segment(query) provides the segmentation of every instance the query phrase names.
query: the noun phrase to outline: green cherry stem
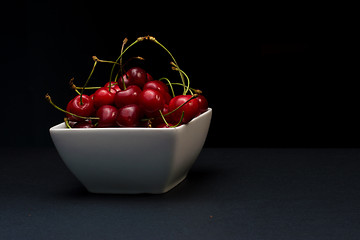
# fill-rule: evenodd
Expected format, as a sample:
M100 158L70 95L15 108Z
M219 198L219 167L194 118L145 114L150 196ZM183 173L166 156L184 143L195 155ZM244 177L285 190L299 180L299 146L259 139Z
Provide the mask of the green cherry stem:
M182 113L180 120L176 125L172 126L169 125L164 116L165 115L163 115L161 110L159 110L161 116L164 122L168 128L174 128L178 127L181 123L183 119L184 115L184 110Z
M67 128L71 129L71 126L69 124L68 118L65 117L64 120L65 124Z
M161 116L162 120L163 120L167 127L169 127L169 125L164 116L161 110L159 110L159 112Z
M79 118L86 119L100 119L97 117L86 117L77 115L67 111L59 107L53 103L49 94L46 94L45 97L46 100L54 107L59 110L63 112Z
M183 110L181 117L179 121L176 125L172 126L169 127L176 128L177 127L182 123L184 115L184 111Z
M120 65L119 63L113 61L105 60L98 59L96 56L94 56L92 57L94 61L105 63L110 63Z
M197 93L196 91L200 91L193 88L189 87L188 91L189 91L191 95L194 95L194 92ZM173 85L184 86L182 83L170 83ZM165 84L168 85L170 84Z
M80 95L80 104L83 105L82 98L82 97L84 90L86 87L93 73L98 61L96 57L94 58L93 56L93 60L95 61L91 72L87 80L81 90Z
M160 78L159 81L160 81L164 80L168 82L167 86L168 85L169 85L172 93L172 96L175 97L175 95L172 85L173 84L175 83L171 83L171 82L168 78L162 77L164 78Z
M122 56L124 52L124 47L128 40L127 38L124 38L121 49L120 56L120 60L119 58L120 63L120 67L118 72L115 77L114 81L117 82L119 72L122 75L123 75L123 69L122 60ZM114 63L110 77L109 84L109 90L110 92L110 88L112 79L113 70L115 65ZM122 77L124 90L126 90L125 81L124 83L123 77ZM117 59L116 63L118 61Z
M190 101L198 97L198 94L194 94L193 96L192 94L192 97L182 104L178 106L178 107L171 111L163 115L166 116L167 116L171 114L179 109Z
M148 36L144 38L151 41L152 41L157 44L161 47L169 54L176 66L176 67L180 69L179 66L176 61L174 57L168 49L158 41L154 38L156 37ZM180 76L182 81L185 87L185 82L184 78L183 73L179 71Z
M132 43L122 52L121 53L120 55L115 62L117 63L122 57L125 52L131 47L142 40L138 38L137 40L136 40ZM114 67L115 69L116 64L114 64L111 71L110 76L110 83L113 77Z
M174 65L172 62L171 65L173 65L172 69L176 71L178 71L182 73L186 77L187 81L187 84L186 88L184 83L184 89L185 87L183 94L184 95L186 95L189 89L190 85L190 80L186 73L179 68L174 66Z

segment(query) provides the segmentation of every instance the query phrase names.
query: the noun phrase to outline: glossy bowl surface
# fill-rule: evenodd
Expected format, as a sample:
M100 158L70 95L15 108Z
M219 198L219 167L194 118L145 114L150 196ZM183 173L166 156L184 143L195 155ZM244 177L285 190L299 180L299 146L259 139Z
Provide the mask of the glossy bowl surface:
M145 193L163 193L168 191L185 179L188 172L200 153L206 139L212 116L212 108L206 112L193 119L187 124L174 128L108 128L68 129L63 122L49 129L50 135L61 158L70 170L91 193L122 193L126 194Z

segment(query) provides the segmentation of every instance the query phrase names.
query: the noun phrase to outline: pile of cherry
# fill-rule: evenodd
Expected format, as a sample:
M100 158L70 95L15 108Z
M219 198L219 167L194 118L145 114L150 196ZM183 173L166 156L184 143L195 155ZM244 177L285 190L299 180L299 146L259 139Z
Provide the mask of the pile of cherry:
M164 128L175 127L187 123L199 115L207 111L208 107L208 103L205 97L201 95L201 91L190 88L187 76L188 84L182 83L176 83L183 86L184 91L179 95L174 95L173 85L168 79L154 80L152 76L143 69L139 67L132 67L114 81L109 81L102 87L95 89L93 93L89 95L83 94L85 87L77 87L71 82L72 87L79 94L69 101L65 110L62 109L55 105L47 93L46 99L56 108L66 113L65 123L68 128L91 128L95 127L99 128L110 127L143 127ZM177 65L172 62L174 70L178 70L183 79L185 74ZM95 56L94 61L100 61ZM124 54L122 52L119 58Z

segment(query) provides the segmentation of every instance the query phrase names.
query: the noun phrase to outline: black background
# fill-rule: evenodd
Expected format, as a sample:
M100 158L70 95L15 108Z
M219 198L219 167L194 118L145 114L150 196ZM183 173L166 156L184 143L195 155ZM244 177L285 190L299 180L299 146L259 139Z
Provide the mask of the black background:
M280 10L279 6L235 6L224 3L220 4L194 6L183 3L162 6L144 2L131 5L127 3L75 1L69 2L37 2L17 1L4 5L2 17L1 97L2 105L1 130L3 146L53 146L47 129L62 121L63 114L50 106L43 98L47 91L59 106L65 107L68 101L74 94L68 87L69 78L75 77L75 82L80 86L84 83L92 67L93 54L102 59L113 60L119 55L122 41L126 36L132 43L138 36L153 35L171 51L184 71L190 76L192 86L203 91L213 109L213 119L205 147L359 147L358 89L354 49L357 45L351 35L352 31L349 26L351 14L339 15L340 9L328 15L323 13L327 11L309 6L285 6ZM140 55L147 60L139 64L156 78L166 77L178 82L178 76L168 68L170 59L162 49L152 43L143 43L129 50L127 57ZM108 81L109 66L102 63L97 69L92 84Z

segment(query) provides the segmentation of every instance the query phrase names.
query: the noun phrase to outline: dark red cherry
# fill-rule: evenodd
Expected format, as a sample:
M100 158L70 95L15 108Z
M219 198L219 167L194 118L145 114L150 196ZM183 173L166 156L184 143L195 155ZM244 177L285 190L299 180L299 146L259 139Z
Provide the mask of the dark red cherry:
M169 123L168 124L167 126L166 123L162 122L164 123L157 124L159 125L154 125L155 128L169 128L176 125Z
M116 92L121 91L121 90L117 82L111 82L111 88L115 89ZM103 86L106 87L108 88L109 86L109 82L108 82Z
M142 91L139 97L139 104L141 108L146 112L144 113L151 113L159 110L162 109L165 103L164 97L163 96L158 90L152 89L146 89Z
M117 92L114 99L114 102L117 107L120 108L127 105L132 104L138 104L138 101L141 90L137 85L132 85L128 87L126 88L128 89L121 91Z
M95 112L93 101L88 95L82 95L82 103L81 105L80 99L80 95L77 95L76 97L71 100L70 101L67 106L67 111L80 116L85 117L93 116ZM80 122L85 120L85 119L72 116L72 115L67 114L69 121L75 121Z
M164 96L164 94L169 92L168 86L164 83L158 80L153 80L155 81L150 81L146 83L145 84L143 88L143 90L149 89L153 89L157 90L163 94Z
M83 122L78 122L73 125L73 128L93 128L94 126L91 121L81 121Z
M154 111L156 112L148 113L145 115L149 118L153 118L152 123L154 126L158 125L162 123L164 123L164 121L161 116L159 111ZM165 115L169 112L169 108L167 104L165 104L161 111L163 115ZM165 119L168 123L173 122L171 118L171 114L167 116L165 116Z
M76 121L77 121L81 118L78 118L66 113L66 117L67 117L69 121L72 121L76 123ZM68 103L66 109L67 112L70 112L70 110L73 99L71 99Z
M116 90L112 88L111 87L110 92L108 87L103 87L95 91L93 98L94 106L96 108L98 108L104 105L113 105L114 103L114 99L116 92Z
M116 118L118 113L118 109L115 107L111 105L103 105L97 110L96 115L99 119L98 122L97 127L113 127L117 125L116 122Z
M202 95L199 95L196 99L198 100L199 108L199 112L200 114L206 112L208 109L208 102L206 98Z
M164 96L165 104L169 104L172 98L172 96L168 93L164 93L163 96Z
M140 120L142 116L142 112L139 106L135 104L130 104L119 109L118 112L116 119L116 122L118 126L123 127L135 127L139 125Z
M129 85L136 85L140 87L141 88L143 87L147 80L147 74L145 70L139 67L134 67L130 69L129 69L126 74L130 83Z
M182 122L183 124L187 123L193 119L199 112L199 107L198 100L196 99L192 99L184 105L177 110L171 114L171 117L174 122L176 122L180 121L183 110L184 112L184 116ZM171 99L170 103L169 104L169 110L170 112L174 110L178 107L183 104L187 101L193 96L189 95L180 95Z
M124 83L125 81L125 86L127 87L131 85L134 85L132 84L131 84L129 79L127 75L125 73L123 76L118 79L118 85L122 91L123 89L124 91Z

